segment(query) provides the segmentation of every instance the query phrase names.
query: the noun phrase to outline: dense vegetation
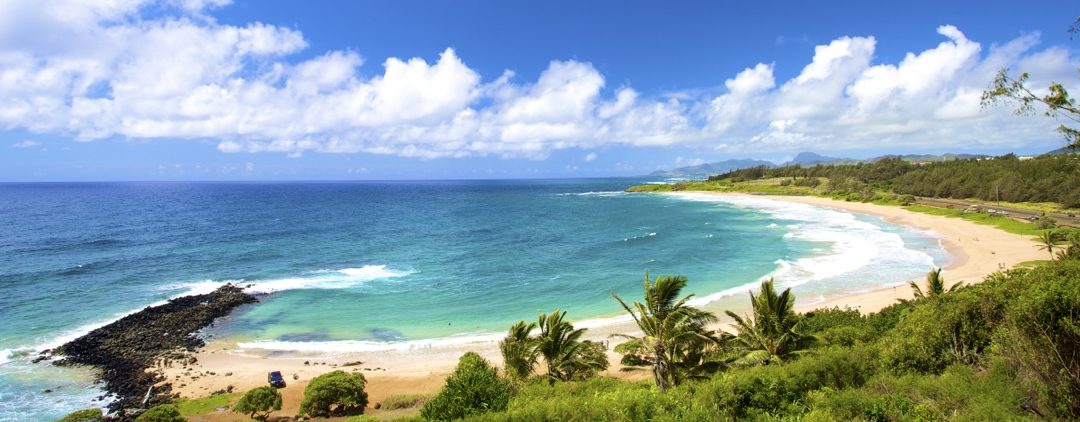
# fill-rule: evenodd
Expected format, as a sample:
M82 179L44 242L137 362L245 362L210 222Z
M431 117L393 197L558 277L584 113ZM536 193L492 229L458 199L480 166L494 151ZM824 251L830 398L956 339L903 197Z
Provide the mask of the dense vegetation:
M365 378L360 374L337 370L313 378L304 390L304 398L300 406L300 415L321 416L334 416L356 414L362 413L368 402L368 397L364 389L366 382Z
M500 411L506 409L511 393L510 381L499 376L498 370L477 354L470 352L462 356L454 372L447 378L446 385L435 398L427 402L423 407L421 413L423 417L432 420L453 420L488 411Z
M282 397L275 387L269 386L261 386L253 389L244 394L233 408L233 411L240 413L249 415L252 419L263 420L268 418L270 412L281 409L282 403Z
M1051 155L1022 160L1012 154L990 159L957 160L917 164L897 158L888 158L869 163L845 165L819 165L810 167L792 166L775 168L757 167L738 170L710 177L710 181L740 182L766 178L789 178L792 186L818 187L822 177L828 179L827 192L843 194L872 194L875 190L920 196L961 199L972 198L988 201L1025 202L1054 202L1070 208L1080 207L1080 158L1076 155Z
M1047 262L1033 269L1015 269L988 277L985 282L951 289L932 271L918 298L900 302L867 317L854 310L830 309L795 315L788 305L794 298L789 291L776 292L769 281L752 298L753 315L745 317L738 334L701 332L691 321L702 316L677 296L685 278L663 277L645 284L645 300L626 307L645 328L657 323L667 330L650 329L638 340L649 344L646 349L630 349L628 356L636 353L642 365L668 368L667 375L657 375L652 382L627 382L599 376L580 381L550 383L542 376L531 377L509 401L506 410L472 414L467 420L491 421L512 420L560 421L611 420L615 421L752 419L757 420L985 420L1076 419L1080 414L1080 261L1066 260ZM703 334L712 345L698 363L722 362L676 383L670 373L683 373L691 363L666 355L671 348L703 343L700 335L684 335L680 341L672 332ZM762 353L777 342L786 342L790 349L782 360L777 352ZM750 354L768 358L742 359Z

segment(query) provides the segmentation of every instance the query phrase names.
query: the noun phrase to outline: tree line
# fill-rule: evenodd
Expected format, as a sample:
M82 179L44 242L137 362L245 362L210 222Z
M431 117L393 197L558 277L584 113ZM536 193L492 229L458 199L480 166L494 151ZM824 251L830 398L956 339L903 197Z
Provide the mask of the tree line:
M808 181L826 177L830 182L828 189L835 193L857 193L861 190L884 190L896 193L930 197L963 199L972 198L989 201L1026 202L1055 202L1070 208L1080 207L1080 156L1069 154L1046 155L1023 160L1012 153L993 158L960 160L925 163L912 163L896 157L887 157L873 162L843 165L790 166L777 168L757 167L737 170L709 177L711 181L724 180L738 182L767 178L790 178L798 186L801 180Z

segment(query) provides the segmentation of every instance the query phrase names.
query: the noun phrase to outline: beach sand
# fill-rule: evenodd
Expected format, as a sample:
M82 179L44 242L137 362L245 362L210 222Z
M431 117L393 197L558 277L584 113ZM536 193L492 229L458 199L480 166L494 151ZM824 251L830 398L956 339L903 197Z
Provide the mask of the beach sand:
M494 364L501 363L497 344L489 341L417 349L368 352L265 352L238 348L236 344L220 341L212 341L196 355L198 362L188 367L160 368L181 397L202 397L231 386L241 392L265 384L267 371L280 370L289 384L283 391L284 407L277 415L296 415L307 382L315 376L337 369L364 374L368 382L369 408L390 396L405 394L433 394L437 392L461 355L469 350L479 353ZM957 282L976 283L1002 267L1008 268L1020 262L1045 258L1033 239L960 219L911 212L899 207L840 201L817 197L760 195L756 197L807 204L880 217L890 223L931 231L940 235L942 244L952 258L942 273L949 285ZM796 307L799 312L831 307L852 308L868 314L912 296L910 288L901 286L830 297L813 304ZM608 342L612 333L636 333L636 328L624 318L600 326L590 327L587 338ZM611 366L607 375L627 379L649 379L648 371L622 371L619 364L620 355L609 351ZM720 315L723 309L745 310L747 298L740 295L709 304L705 308ZM230 420L232 414L221 412L204 420ZM721 320L716 328L730 330L727 321ZM398 416L400 412L383 412L383 416ZM368 412L379 417L381 411L372 409Z

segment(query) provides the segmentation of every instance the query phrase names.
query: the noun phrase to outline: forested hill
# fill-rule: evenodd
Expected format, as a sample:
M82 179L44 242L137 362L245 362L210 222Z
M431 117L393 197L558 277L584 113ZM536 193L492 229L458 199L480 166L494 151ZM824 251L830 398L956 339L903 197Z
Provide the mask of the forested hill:
M1022 160L1011 153L997 158L960 160L923 163L913 163L895 156L870 162L847 165L792 166L776 168L760 167L738 170L710 177L709 180L729 180L737 182L768 178L828 178L831 187L850 192L869 190L890 190L896 193L930 197L963 199L972 198L990 201L1029 202L1054 202L1070 208L1080 207L1080 155L1048 155Z

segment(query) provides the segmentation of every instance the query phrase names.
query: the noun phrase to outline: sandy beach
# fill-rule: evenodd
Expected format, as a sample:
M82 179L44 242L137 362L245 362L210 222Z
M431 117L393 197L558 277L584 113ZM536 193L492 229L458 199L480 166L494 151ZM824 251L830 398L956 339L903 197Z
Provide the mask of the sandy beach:
M265 384L267 371L280 370L289 384L283 391L284 406L279 415L296 415L305 384L314 376L337 369L362 373L368 379L369 407L390 396L404 394L429 394L437 392L462 353L474 350L497 365L500 361L497 344L490 341L408 349L366 352L267 352L240 348L235 344L222 341L212 341L196 355L198 362L186 367L159 368L183 397L199 397L232 387L239 392ZM1032 239L961 219L921 214L896 207L834 200L816 197L758 196L775 200L801 203L879 217L890 223L931 231L939 235L943 246L952 258L943 273L948 284L980 282L986 275L1025 261L1045 258ZM885 287L862 293L840 295L797 308L802 312L817 308L839 307L857 309L865 313L873 312L912 295L907 287ZM608 341L611 333L635 333L635 328L624 320L589 328L588 338ZM608 352L612 364L608 375L624 378L644 379L649 376L643 371L620 371L618 354ZM705 306L713 312L718 305L730 310L732 302L745 306L746 298L741 296ZM221 413L205 420L230 420L231 414ZM717 328L726 328L726 322L722 320ZM369 411L378 417L379 410Z

